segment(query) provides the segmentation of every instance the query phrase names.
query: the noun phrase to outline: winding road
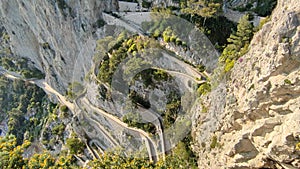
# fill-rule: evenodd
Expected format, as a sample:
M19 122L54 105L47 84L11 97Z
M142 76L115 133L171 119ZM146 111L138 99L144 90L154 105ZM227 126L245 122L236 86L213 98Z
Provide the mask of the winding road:
M159 160L158 157L158 153L157 153L155 144L151 139L149 135L144 131L143 130L130 127L125 123L120 120L116 117L106 112L105 111L94 106L85 98L83 98L83 103L87 106L91 108L96 112L110 119L118 124L124 128L131 131L136 132L141 135L142 139L145 140L145 143L148 150L150 160L155 162ZM49 85L44 80L32 78L33 79L27 79L20 75L20 74L3 69L4 68L0 66L0 74L2 74L8 78L13 79L17 79L30 82L30 83L35 84L41 88L46 92L49 94L54 94L62 104L65 104L70 110L74 112L76 111L76 107L80 109L81 110L80 106L71 102L67 101L67 98L63 96ZM83 95L84 94L81 94L76 100L82 99ZM117 144L116 141L110 140L115 144ZM95 158L94 154L93 155Z
M158 155L155 144L150 137L149 134L144 131L140 129L129 127L128 124L125 123L118 118L108 113L107 112L92 105L88 99L84 98L82 98L82 104L86 105L84 106L89 106L92 110L109 119L115 122L119 125L128 130L139 133L144 140L145 140L149 154L149 156L150 160L157 161L159 160L157 155Z
M94 120L98 118L94 114L88 112L94 112L114 122L122 128L130 132L133 132L138 134L144 142L146 146L150 160L155 162L159 160L158 146L149 135L148 133L140 129L134 128L129 126L118 118L111 114L91 104L91 103L85 96L85 91L81 94L75 99L73 103L69 101L66 97L62 95L54 89L42 79L27 79L17 73L9 71L4 69L0 65L0 74L2 74L8 78L13 79L18 79L29 82L38 86L43 89L46 93L50 94L55 95L60 103L65 105L75 114L79 112L83 113L85 120L97 127L97 131L100 131L106 139L110 142L112 147L115 147L120 145L118 142L105 127L96 120ZM173 64L178 66L178 67L162 69L161 67L156 69L161 69L177 77L181 76L191 80L199 84L206 82L201 78L207 76L206 72L201 73L195 68L174 56L174 54L167 50L164 50L162 53L164 58L165 58ZM138 33L142 36L146 36L142 29L135 24L130 21L115 18L107 14L102 14L107 18L111 20L110 24L115 24L121 26L125 26L125 28L134 31ZM163 159L165 159L165 143L162 122L161 118L157 114L153 113L147 114L153 117L150 118L154 119L155 123L152 120L152 122L156 127L157 132L159 136L159 142L161 145L161 150L163 155ZM92 149L90 148L92 144L95 144L102 154L103 152L101 145L98 141L93 139L88 145L88 147L92 153L93 157L99 156L98 154L94 154ZM95 73L96 68L94 66L93 69L92 78L97 80Z

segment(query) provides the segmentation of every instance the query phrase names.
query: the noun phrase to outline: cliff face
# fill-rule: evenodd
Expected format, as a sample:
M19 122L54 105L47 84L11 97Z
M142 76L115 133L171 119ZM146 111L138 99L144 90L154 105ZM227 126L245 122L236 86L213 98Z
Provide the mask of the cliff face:
M277 168L300 168L300 151L296 149L296 144L300 142L300 47L299 43L300 39L300 1L296 0L279 0L276 8L271 16L270 22L266 23L260 31L256 33L251 43L249 52L237 61L227 82L221 84L212 92L201 101L203 105L195 108L195 121L193 125L193 135L197 144L193 147L199 156L199 164L200 168L256 168L264 167Z
M12 47L13 53L20 57L29 58L35 65L39 69L45 73L47 82L60 91L64 91L69 83L73 81L81 81L84 76L90 67L92 57L95 44L95 33L97 30L97 25L103 11L112 11L116 9L118 5L116 0L71 0L67 1L59 0L48 0L40 1L30 0L26 1L16 0L13 1L5 0L0 2L0 12L1 20L9 35L12 42Z

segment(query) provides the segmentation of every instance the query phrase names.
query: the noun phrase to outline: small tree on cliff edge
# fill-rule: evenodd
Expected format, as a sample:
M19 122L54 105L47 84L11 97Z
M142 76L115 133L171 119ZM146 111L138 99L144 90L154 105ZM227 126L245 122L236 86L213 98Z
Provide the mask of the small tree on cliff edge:
M225 72L228 72L234 66L234 62L240 57L244 55L248 51L248 47L253 36L254 28L253 24L250 21L251 16L247 14L248 15L245 15L241 18L237 27L237 31L232 33L228 39L227 38L228 44L225 48L219 60L220 63L225 64Z

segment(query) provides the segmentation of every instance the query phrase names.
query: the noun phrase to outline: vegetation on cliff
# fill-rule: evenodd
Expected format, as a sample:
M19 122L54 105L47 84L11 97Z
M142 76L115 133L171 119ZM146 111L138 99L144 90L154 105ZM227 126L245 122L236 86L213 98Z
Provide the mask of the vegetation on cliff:
M7 121L8 129L6 136L0 138L0 167L5 168L83 168L82 158L91 160L85 166L89 168L197 168L196 157L191 150L192 140L190 134L181 141L171 150L167 152L165 160L161 159L155 163L150 161L148 157L140 157L139 154L129 155L117 151L103 153L96 151L99 155L98 159L93 158L89 153L88 137L84 134L76 135L70 127L72 117L67 106L52 103L44 91L28 81L12 80L0 75L0 122ZM143 36L124 31L117 36L108 36L102 39L98 40L93 60L95 67L93 71L94 78L99 86L99 92L102 97L103 101L109 101L111 92L110 88L115 74L122 62L129 58L124 72L124 76L141 68L141 64L148 65L148 60L140 58L154 53L156 48L165 48L161 43L171 44L186 51L190 50L189 46L176 27L169 26L171 18L164 18L150 22L145 22L141 25L147 35ZM214 46L222 53L219 59L219 67L216 71L223 77L231 71L235 62L243 62L242 56L247 53L250 42L256 30L251 21L252 15L248 14L241 18L237 25L222 16L223 0L179 0L180 8L166 8L156 7L151 9L156 12L176 15L191 22L210 39ZM162 130L171 128L181 114L185 113L182 107L183 100L182 95L174 84L174 77L167 71L158 68L152 67L138 73L127 85L143 84L138 88L130 88L128 97L134 107L140 107L148 110L152 105L146 96L150 94L148 90L158 89L163 92L162 86L169 84L174 87L167 90L165 110L157 110L160 114L162 122ZM7 70L21 74L26 79L44 79L45 75L33 66L30 60L13 56L9 44L9 36L2 32L0 66ZM120 118L129 126L141 129L151 135L156 135L158 128L152 122L142 123L142 116L138 113L130 112ZM276 4L274 0L269 0L269 4L258 1L257 7L253 9L249 6L237 10L244 11L253 11L263 16L269 15ZM81 83L71 82L65 94L77 104L75 99L85 90ZM205 77L206 82L200 84L195 87L199 96L209 93L212 87L210 80L215 77ZM57 0L57 5L65 17L73 12L67 1ZM106 23L102 19L98 19L94 26L95 29L102 29ZM201 69L201 72L205 72L205 65L195 65L188 63L191 67ZM213 137L210 147L213 148L217 147L217 137ZM153 3L143 0L142 7L152 7ZM49 43L43 43L42 48L49 49ZM37 152L29 152L37 147ZM286 85L293 83L285 80ZM199 82L201 79L194 80Z

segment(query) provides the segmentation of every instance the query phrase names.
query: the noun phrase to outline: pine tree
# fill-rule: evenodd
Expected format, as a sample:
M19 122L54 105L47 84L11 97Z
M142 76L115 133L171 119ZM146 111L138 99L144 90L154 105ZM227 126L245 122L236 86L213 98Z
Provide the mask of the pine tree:
M222 1L220 0L187 0L185 4L185 7L183 7L182 12L187 14L191 14L192 16L197 15L205 18L209 18L215 16L215 14L216 14L221 11Z
M234 66L234 62L240 57L244 55L248 51L248 47L253 36L254 28L253 24L250 21L250 15L244 15L240 20L238 25L237 27L237 31L231 34L229 38L227 40L229 44L227 45L222 54L220 57L219 62L223 64L225 64L225 72L227 72Z

